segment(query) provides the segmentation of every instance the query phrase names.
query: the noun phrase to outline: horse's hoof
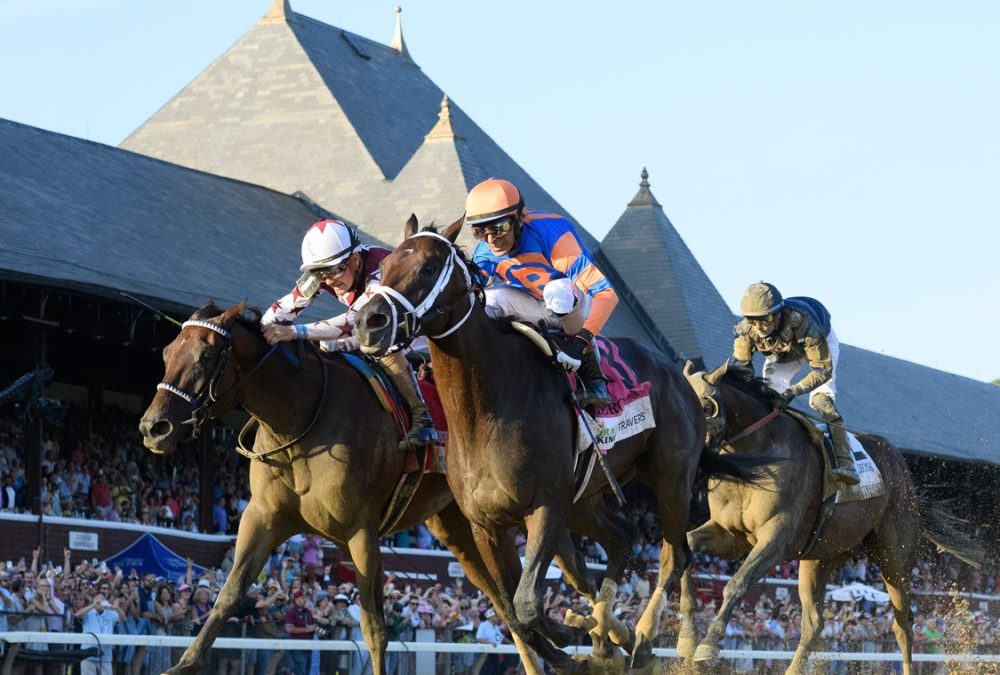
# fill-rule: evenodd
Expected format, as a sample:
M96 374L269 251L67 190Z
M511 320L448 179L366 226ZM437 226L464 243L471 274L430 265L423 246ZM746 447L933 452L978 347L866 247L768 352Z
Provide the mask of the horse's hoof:
M696 637L691 637L679 636L676 647L679 656L685 659L691 659L694 655L698 642Z
M630 668L638 670L645 667L652 659L653 653L651 644L644 635L639 634L636 638L636 643L633 651L632 651Z
M701 644L696 648L693 658L695 662L699 662L714 661L718 659L720 651L718 647L713 647L705 644Z
M564 618L564 622L566 625L584 632L590 632L597 624L597 620L592 616L584 616L577 614L571 610L568 610Z

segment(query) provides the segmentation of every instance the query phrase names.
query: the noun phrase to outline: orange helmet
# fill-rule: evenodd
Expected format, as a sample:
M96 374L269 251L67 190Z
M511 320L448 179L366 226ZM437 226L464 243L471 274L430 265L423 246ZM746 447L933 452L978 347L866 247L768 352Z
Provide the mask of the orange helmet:
M502 179L490 178L476 185L470 192L466 201L465 214L465 223L469 225L475 225L495 220L505 216L515 215L523 209L524 201L518 189L510 182Z

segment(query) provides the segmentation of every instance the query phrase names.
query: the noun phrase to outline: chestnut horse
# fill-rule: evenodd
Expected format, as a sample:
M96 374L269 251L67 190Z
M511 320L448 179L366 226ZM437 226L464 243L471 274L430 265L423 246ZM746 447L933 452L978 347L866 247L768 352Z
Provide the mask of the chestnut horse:
M729 559L746 558L724 589L722 603L703 640L695 650L694 597L689 572L682 580L681 611L683 615L679 653L710 664L718 657L720 641L734 608L741 602L750 584L765 575L767 570L787 560L800 559L810 539L821 504L823 485L823 460L802 423L784 413L748 434L741 434L774 410L775 394L760 380L746 381L723 365L711 373L696 372L689 361L683 371L706 411L710 446L722 445L739 456L779 456L769 480L752 487L723 481L709 491L710 521L688 534L693 551ZM913 635L910 580L921 536L973 565L983 555L979 546L950 526L945 506L916 495L906 463L899 450L884 438L865 434L857 437L880 470L885 487L884 495L839 503L799 567L799 595L802 608L802 636L787 673L805 673L809 653L823 626L822 610L828 577L852 555L863 549L880 568L894 614L893 630L900 649L904 675L910 675Z
M552 665L570 671L574 666L567 655L551 645L564 646L574 635L544 615L542 600L544 572L571 530L598 540L608 553L608 567L593 609L598 626L608 626L611 603L625 569L634 530L616 509L605 506L584 511L573 504L576 424L565 373L551 365L534 344L504 324L490 319L473 289L471 263L454 244L463 221L459 220L439 234L431 228L417 234L413 215L404 229L405 240L381 264L383 290L360 310L356 322L363 352L382 353L394 346L401 330L406 338L426 333L449 430L447 445L448 480L460 509L471 521L475 542L503 597L512 600L510 628ZM707 452L704 445L705 422L698 400L684 380L681 371L658 354L627 338L615 343L640 379L654 382L650 395L657 427L619 441L607 458L618 478L635 473L656 493L663 530L659 579L647 609L637 625L632 657L636 668L649 661L664 601L691 559L686 537L692 486L698 468L742 480L754 480L753 464ZM523 571L507 532L513 527L526 529L527 539ZM609 489L607 479L598 471L584 495L600 495ZM628 650L631 639L610 631L611 639Z
M315 532L349 551L355 565L362 608L362 629L376 675L385 673L386 632L383 611L382 575L378 528L382 514L403 471L403 454L396 449L400 434L391 415L382 408L367 383L340 357L323 357L311 346L303 352L299 366L280 356L265 358L270 349L260 333L259 310L237 306L224 311L210 304L195 313L164 352L165 377L139 426L146 446L155 454L168 454L207 417L219 417L238 403L260 422L249 468L252 497L239 522L234 566L204 627L170 673L200 673L208 650L271 553L291 535ZM425 519L430 529L458 558L471 582L496 599L497 590L480 559L467 521L458 510L443 475L426 474L396 529L403 530ZM505 617L502 603L496 609Z

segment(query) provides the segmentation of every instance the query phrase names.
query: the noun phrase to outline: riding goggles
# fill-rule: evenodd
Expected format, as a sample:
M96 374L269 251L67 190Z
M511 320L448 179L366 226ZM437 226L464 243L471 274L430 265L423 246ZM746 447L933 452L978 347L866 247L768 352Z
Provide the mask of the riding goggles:
M489 234L497 238L508 233L513 227L515 220L514 218L509 218L501 221L478 225L471 226L471 230L474 237L478 240L485 240Z
M350 257L347 260L335 266L317 269L312 272L320 279L336 278L342 275L347 269L350 263Z
M756 326L768 324L775 320L777 314L769 314L764 316L750 317L746 317L747 321L751 324Z

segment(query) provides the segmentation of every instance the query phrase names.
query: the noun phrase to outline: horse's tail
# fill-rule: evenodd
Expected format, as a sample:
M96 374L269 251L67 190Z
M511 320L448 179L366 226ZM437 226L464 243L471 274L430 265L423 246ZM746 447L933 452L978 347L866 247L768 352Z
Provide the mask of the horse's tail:
M699 472L705 477L730 480L755 487L763 487L764 480L775 477L770 467L783 459L780 458L752 455L728 454L722 454L717 451L706 446L702 450L698 466Z
M936 499L925 491L920 491L917 496L920 509L923 536L936 546L939 552L946 551L975 568L980 568L984 558L984 548L958 527L965 522L952 512L947 502Z

